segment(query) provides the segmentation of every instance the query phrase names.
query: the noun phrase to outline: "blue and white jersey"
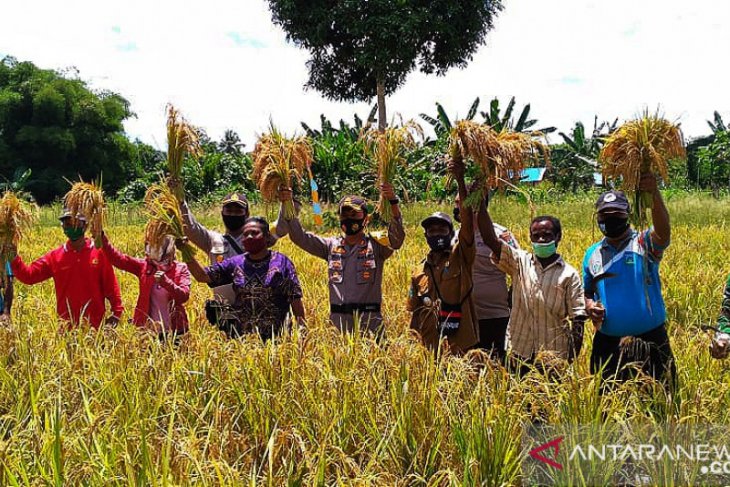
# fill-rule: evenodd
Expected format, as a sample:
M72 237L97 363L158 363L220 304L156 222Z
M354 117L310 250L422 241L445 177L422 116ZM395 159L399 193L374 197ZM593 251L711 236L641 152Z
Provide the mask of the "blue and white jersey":
M601 333L612 336L635 336L649 331L666 322L666 312L658 269L665 247L660 248L651 241L650 230L640 233L634 230L618 249L610 245L605 238L588 249L583 260L583 275L584 287L587 298L600 299L605 309L605 318L601 327ZM593 290L593 278L604 273L612 273L616 276L600 280Z

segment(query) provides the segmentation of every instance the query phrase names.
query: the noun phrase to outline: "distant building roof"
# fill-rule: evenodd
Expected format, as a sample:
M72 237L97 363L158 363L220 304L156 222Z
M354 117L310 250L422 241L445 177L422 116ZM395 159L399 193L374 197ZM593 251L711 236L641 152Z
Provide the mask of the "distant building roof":
M546 168L542 167L543 168L527 168L523 170L521 175L520 182L527 183L538 183L543 181L545 176Z

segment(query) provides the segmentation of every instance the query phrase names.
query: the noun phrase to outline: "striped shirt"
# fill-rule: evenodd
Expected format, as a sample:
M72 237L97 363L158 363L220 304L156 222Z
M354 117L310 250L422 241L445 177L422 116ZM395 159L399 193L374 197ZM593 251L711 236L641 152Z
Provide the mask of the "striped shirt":
M544 269L533 254L513 248L503 242L500 259L496 264L498 268L512 277L513 289L513 305L509 323L510 345L513 353L525 359L533 358L539 351L550 351L567 360L570 344L571 319L579 316L586 317L584 296L580 276L577 270L568 264L560 257Z

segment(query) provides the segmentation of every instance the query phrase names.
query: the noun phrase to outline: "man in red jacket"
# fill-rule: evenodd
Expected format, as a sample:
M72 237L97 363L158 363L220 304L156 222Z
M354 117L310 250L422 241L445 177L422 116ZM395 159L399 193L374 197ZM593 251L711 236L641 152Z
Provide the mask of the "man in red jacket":
M107 257L102 250L96 248L91 240L84 237L87 225L86 219L78 215L74 217L68 210L65 209L59 219L68 241L27 266L17 254L11 262L11 268L16 280L22 283L31 285L53 278L55 287L58 316L73 326L87 320L93 328L98 328L104 322L109 325L116 326L123 311L120 289L112 267ZM109 300L112 315L105 320L106 310L105 300Z

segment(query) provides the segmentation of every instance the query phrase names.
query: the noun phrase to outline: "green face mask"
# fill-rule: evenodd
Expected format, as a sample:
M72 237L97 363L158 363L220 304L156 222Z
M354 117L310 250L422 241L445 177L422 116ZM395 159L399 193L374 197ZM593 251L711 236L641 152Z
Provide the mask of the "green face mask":
M556 241L552 241L547 243L537 243L533 242L532 245L534 254L539 258L548 258L554 255L557 250L557 246Z
M75 241L79 239L84 236L84 231L83 227L69 227L64 229L64 233L71 242Z

